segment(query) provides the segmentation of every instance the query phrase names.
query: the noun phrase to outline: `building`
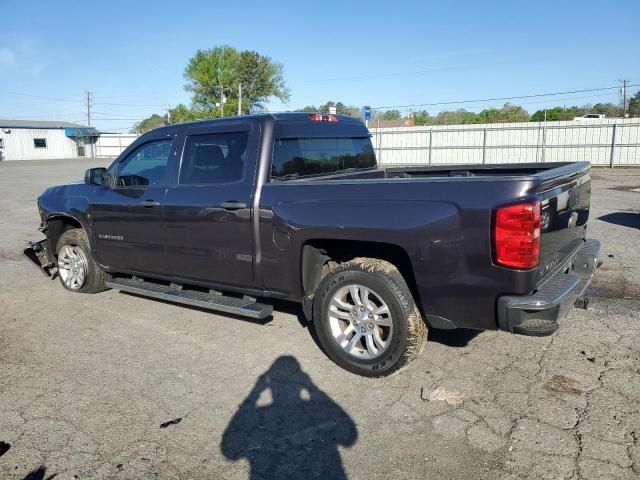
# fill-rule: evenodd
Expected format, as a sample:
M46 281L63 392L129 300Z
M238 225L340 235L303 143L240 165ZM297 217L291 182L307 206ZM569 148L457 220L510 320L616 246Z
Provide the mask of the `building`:
M0 160L21 160L52 159L95 156L95 145L100 133L96 129L72 123L53 121L7 120L0 120Z
M373 119L369 120L368 124L369 128L391 128L414 127L414 118L411 116L400 119L396 120Z

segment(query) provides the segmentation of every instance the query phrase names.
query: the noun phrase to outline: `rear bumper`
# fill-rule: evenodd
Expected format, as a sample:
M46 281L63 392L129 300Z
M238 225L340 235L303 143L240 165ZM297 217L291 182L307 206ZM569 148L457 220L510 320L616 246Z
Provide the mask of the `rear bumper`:
M558 320L567 314L577 301L581 299L595 272L599 266L600 242L596 240L587 240L575 254L565 262L562 268L550 278L533 294L524 296L503 296L498 299L498 321L500 329L514 333L539 336L550 335L558 328Z

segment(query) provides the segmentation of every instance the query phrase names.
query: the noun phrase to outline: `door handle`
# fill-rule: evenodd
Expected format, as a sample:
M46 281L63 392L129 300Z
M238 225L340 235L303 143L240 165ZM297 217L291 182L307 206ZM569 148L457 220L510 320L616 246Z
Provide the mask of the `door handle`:
M160 206L160 202L159 202L152 200L148 199L143 202L142 203L141 205L146 208L151 208L153 207Z
M243 209L247 208L247 207L246 203L239 202L235 201L227 201L222 203L221 203L220 207L227 210L234 210Z

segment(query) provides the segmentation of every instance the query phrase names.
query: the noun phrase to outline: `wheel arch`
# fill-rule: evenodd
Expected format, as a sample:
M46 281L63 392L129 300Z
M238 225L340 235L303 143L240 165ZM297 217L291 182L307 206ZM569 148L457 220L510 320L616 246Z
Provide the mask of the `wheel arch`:
M88 237L89 233L83 224L76 218L70 215L62 214L54 214L47 218L44 229L46 235L49 243L49 250L50 260L53 262L58 241L61 235L68 230L78 228L84 229Z
M396 266L405 280L418 304L419 300L414 273L409 254L401 245L383 242L359 240L331 239L312 239L306 241L302 246L300 271L301 289L305 297L312 296L322 279L326 266L331 267L332 262L341 263L360 257L374 258L387 261Z

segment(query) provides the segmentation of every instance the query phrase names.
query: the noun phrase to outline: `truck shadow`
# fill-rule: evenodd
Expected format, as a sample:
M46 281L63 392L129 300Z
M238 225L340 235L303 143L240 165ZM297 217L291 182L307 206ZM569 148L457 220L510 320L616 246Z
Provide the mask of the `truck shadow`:
M229 460L247 459L250 465L249 480L280 479L347 479L338 448L353 446L358 436L355 423L347 413L324 392L317 387L306 373L302 371L297 360L290 356L280 356L257 380L253 388L241 404L224 431L220 445L221 452Z
M466 347L472 339L483 332L480 330L466 329L462 328L449 330L430 328L428 331L428 342L435 342L452 347Z
M640 229L640 212L629 212L621 211L619 212L614 212L600 216L598 219L612 224L633 228Z

